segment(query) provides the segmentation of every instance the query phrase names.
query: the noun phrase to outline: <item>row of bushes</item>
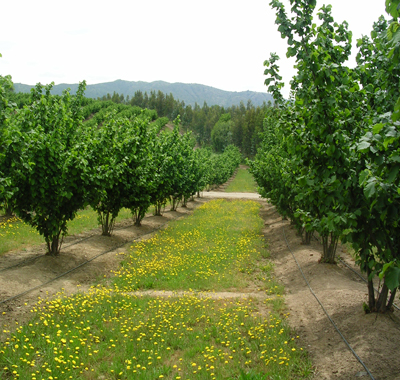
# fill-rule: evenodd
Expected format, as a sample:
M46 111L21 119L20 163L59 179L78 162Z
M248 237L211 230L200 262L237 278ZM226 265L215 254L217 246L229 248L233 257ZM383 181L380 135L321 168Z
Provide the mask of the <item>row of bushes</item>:
M175 129L160 131L168 120L155 118L154 111L141 110L137 112L106 106L100 120L92 123L84 122L84 114L91 105L84 97L85 83L81 83L75 97L66 92L61 96L50 95L51 85L45 86L38 85L32 90L30 101L21 109L7 99L8 89L12 87L11 77L0 77L1 120L0 182L1 197L0 202L13 209L20 218L34 227L44 236L50 254L59 254L63 237L67 232L66 222L74 218L78 210L90 205L98 213L104 235L111 235L115 220L121 208L130 208L138 225L151 204L155 205L155 213L159 215L167 201L171 200L173 210L182 201L184 205L191 196L207 187L226 181L241 161L239 149L229 146L222 155L218 156L205 149L194 150L195 142L191 134L179 134L179 117L175 122Z

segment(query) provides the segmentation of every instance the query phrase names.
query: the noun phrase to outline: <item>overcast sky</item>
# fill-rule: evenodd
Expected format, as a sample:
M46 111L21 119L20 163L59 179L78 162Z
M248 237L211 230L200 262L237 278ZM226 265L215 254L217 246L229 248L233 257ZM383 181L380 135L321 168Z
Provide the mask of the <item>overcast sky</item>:
M281 38L275 23L275 14L269 5L270 0L168 0L122 0L104 1L82 0L78 1L8 0L1 5L0 38L0 75L11 75L14 82L28 84L43 83L76 83L85 79L89 85L118 79L149 82L159 80L170 82L197 83L231 91L243 91L248 90L266 92L263 62L274 51L280 56L281 73L286 83L292 78L294 61L285 58L287 43ZM353 34L353 47L360 35L369 35L373 24L381 14L385 14L384 0L317 0L317 9L326 4L332 4L334 20L338 22L347 21ZM287 84L283 92L286 97L289 92Z

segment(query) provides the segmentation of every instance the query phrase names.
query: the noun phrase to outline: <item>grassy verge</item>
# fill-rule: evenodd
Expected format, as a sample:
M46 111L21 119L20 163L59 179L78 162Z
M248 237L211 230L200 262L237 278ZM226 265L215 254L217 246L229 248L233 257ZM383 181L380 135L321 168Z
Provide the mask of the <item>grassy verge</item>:
M253 177L249 172L247 169L245 169L239 168L237 174L234 179L228 186L225 191L228 192L257 192L257 186Z
M0 348L0 378L6 379L173 379L306 379L310 373L310 364L285 322L286 315L275 311L273 305L282 309L282 301L277 302L270 297L263 299L230 299L213 292L234 288L241 289L257 275L263 280L263 291L259 294L275 293L281 289L273 282L272 267L268 263L260 230L262 222L258 215L258 203L252 202L211 201L196 210L192 216L174 223L150 240L133 245L129 256L109 285L92 287L89 292L68 297L61 295L56 299L47 301L43 300L33 309L34 319L26 325L17 327ZM183 290L187 291L183 296L175 293L157 297L132 293L133 289L146 288L152 278L153 288ZM212 291L199 293L190 289L206 289Z
M21 249L33 245L44 243L44 238L33 228L16 217L12 217L6 221L0 222L0 255L11 250ZM68 235L74 235L79 234L85 231L93 229L99 226L97 217L97 213L90 208L79 211L76 217L72 221L68 222ZM121 210L116 222L126 219L131 218L130 210L126 209Z

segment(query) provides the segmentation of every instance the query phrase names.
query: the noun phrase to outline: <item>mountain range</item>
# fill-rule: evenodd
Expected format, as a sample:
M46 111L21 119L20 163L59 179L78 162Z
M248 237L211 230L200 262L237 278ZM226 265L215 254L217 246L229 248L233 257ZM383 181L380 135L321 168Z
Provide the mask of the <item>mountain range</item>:
M209 105L219 105L224 107L228 107L234 105L239 105L241 101L246 105L249 99L254 106L259 106L266 102L273 102L272 94L250 91L234 92L221 90L213 87L199 84L173 83L169 83L164 81L156 81L152 82L116 80L117 81L88 85L86 86L85 97L96 98L105 96L109 94L112 96L114 92L126 96L133 97L136 91L146 92L149 96L151 91L160 92L167 94L171 93L175 99L185 102L185 105L190 105L194 106L197 102L201 107L205 101ZM79 84L58 84L53 87L52 94L61 95L63 90L70 88L72 95L76 92ZM35 86L18 83L14 83L14 90L17 92L28 92Z

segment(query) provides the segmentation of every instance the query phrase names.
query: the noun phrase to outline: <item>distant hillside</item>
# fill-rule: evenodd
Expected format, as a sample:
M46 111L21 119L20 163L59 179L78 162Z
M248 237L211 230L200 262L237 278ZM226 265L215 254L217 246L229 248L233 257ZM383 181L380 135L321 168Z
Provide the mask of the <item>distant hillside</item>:
M249 91L237 92L224 91L213 87L198 84L170 83L162 81L148 82L132 82L121 80L116 81L91 85L87 86L85 94L87 97L96 98L101 97L108 94L112 95L114 91L119 94L132 97L137 90L150 94L151 91L160 91L166 94L172 93L175 99L182 101L187 105L191 104L193 106L196 102L201 106L206 102L208 106L217 105L228 107L234 105L239 105L242 100L246 106L248 100L251 100L254 106L261 106L263 102L273 101L272 95L265 93ZM76 92L79 84L60 84L54 86L52 94L61 94L64 89L70 88L72 93ZM14 83L15 92L29 92L33 86L18 83Z

